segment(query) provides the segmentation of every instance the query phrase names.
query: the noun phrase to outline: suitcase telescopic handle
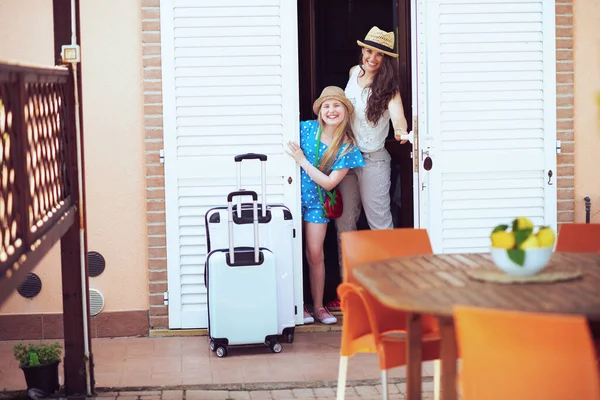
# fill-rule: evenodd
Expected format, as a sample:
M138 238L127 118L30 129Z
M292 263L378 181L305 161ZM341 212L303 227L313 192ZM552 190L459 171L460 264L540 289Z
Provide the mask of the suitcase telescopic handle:
M266 162L267 160L267 155L254 153L248 153L244 154L241 154L234 157L235 162L240 162L244 160L258 159L261 161Z
M252 200L256 202L258 200L258 196L256 192L254 191L242 190L238 190L240 191L235 191L228 194L227 199L228 203L232 202L233 198L236 197L247 196L251 196Z
M253 153L247 153L234 156L234 159L237 165L236 169L236 173L237 189L240 190L242 189L241 178L241 162L244 160L256 160L256 159L261 161L261 192L262 200L261 217L265 217L266 213L266 167L267 155L263 154ZM237 209L238 217L241 217L241 199L238 198Z
M257 202L258 196L255 191L243 190L229 193L227 197L228 205L228 215L229 253L231 264L235 264L234 228L233 219L233 206L232 201L234 197L250 196L252 197L254 240L254 260L257 265L260 259L259 248L259 239L258 210Z

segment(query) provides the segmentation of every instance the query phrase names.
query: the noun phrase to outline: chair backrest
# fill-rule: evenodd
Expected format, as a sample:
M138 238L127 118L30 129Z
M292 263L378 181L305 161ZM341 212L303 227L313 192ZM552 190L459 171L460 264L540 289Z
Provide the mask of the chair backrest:
M428 234L425 229L402 228L397 229L375 230L364 230L345 232L340 234L341 242L343 273L343 279L345 282L356 283L353 274L353 269L357 266L364 263L388 259L395 257L428 254L433 253Z
M556 252L571 252L594 253L600 253L600 224L562 224L559 231L556 248Z
M378 261L401 256L421 255L433 253L428 234L425 229L399 228L383 230L362 230L341 233L341 242L343 281L363 287L354 279L353 270L356 266L366 263ZM404 321L397 310L390 309L374 299L369 293L363 293L372 305L372 312L381 332L391 327L396 329L401 328ZM430 332L437 329L437 324L434 318L426 316L423 320L423 332ZM369 322L364 320L365 325Z
M560 399L579 399L596 400L600 399L600 385L593 344L586 319L580 316L572 316L529 313L483 309L470 307L455 307L454 314L458 345L462 360L460 376L464 400L494 400L517 399L537 400Z

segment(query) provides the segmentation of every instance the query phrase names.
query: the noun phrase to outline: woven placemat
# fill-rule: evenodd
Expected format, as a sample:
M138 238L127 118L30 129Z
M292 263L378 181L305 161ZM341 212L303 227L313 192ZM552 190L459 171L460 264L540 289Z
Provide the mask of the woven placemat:
M512 276L500 271L483 271L466 271L467 275L471 278L475 280L493 283L503 284L524 283L548 283L568 281L582 278L582 271L566 271L546 272L542 272L536 275L530 276Z

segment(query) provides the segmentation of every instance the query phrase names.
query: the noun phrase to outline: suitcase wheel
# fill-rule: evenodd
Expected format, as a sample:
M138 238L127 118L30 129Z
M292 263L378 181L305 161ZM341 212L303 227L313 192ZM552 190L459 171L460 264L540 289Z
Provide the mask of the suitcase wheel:
M217 356L220 358L226 357L227 355L227 351L226 347L220 346L218 346L215 351Z
M216 346L213 340L210 340L210 345L209 343L210 350L214 352L216 350Z
M283 349L281 344L278 342L272 342L270 345L271 351L274 353L280 353L282 350Z
M286 335L286 342L289 343L293 343L294 339L294 332L288 332Z

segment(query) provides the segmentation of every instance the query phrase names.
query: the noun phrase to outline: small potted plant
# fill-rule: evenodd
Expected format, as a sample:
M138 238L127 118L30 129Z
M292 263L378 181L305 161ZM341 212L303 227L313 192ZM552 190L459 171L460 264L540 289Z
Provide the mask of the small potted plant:
M28 390L34 388L39 389L46 393L51 394L55 393L60 387L58 369L61 357L61 345L57 342L53 343L34 343L26 344L20 343L14 346L13 351L15 359L19 362L24 374Z

